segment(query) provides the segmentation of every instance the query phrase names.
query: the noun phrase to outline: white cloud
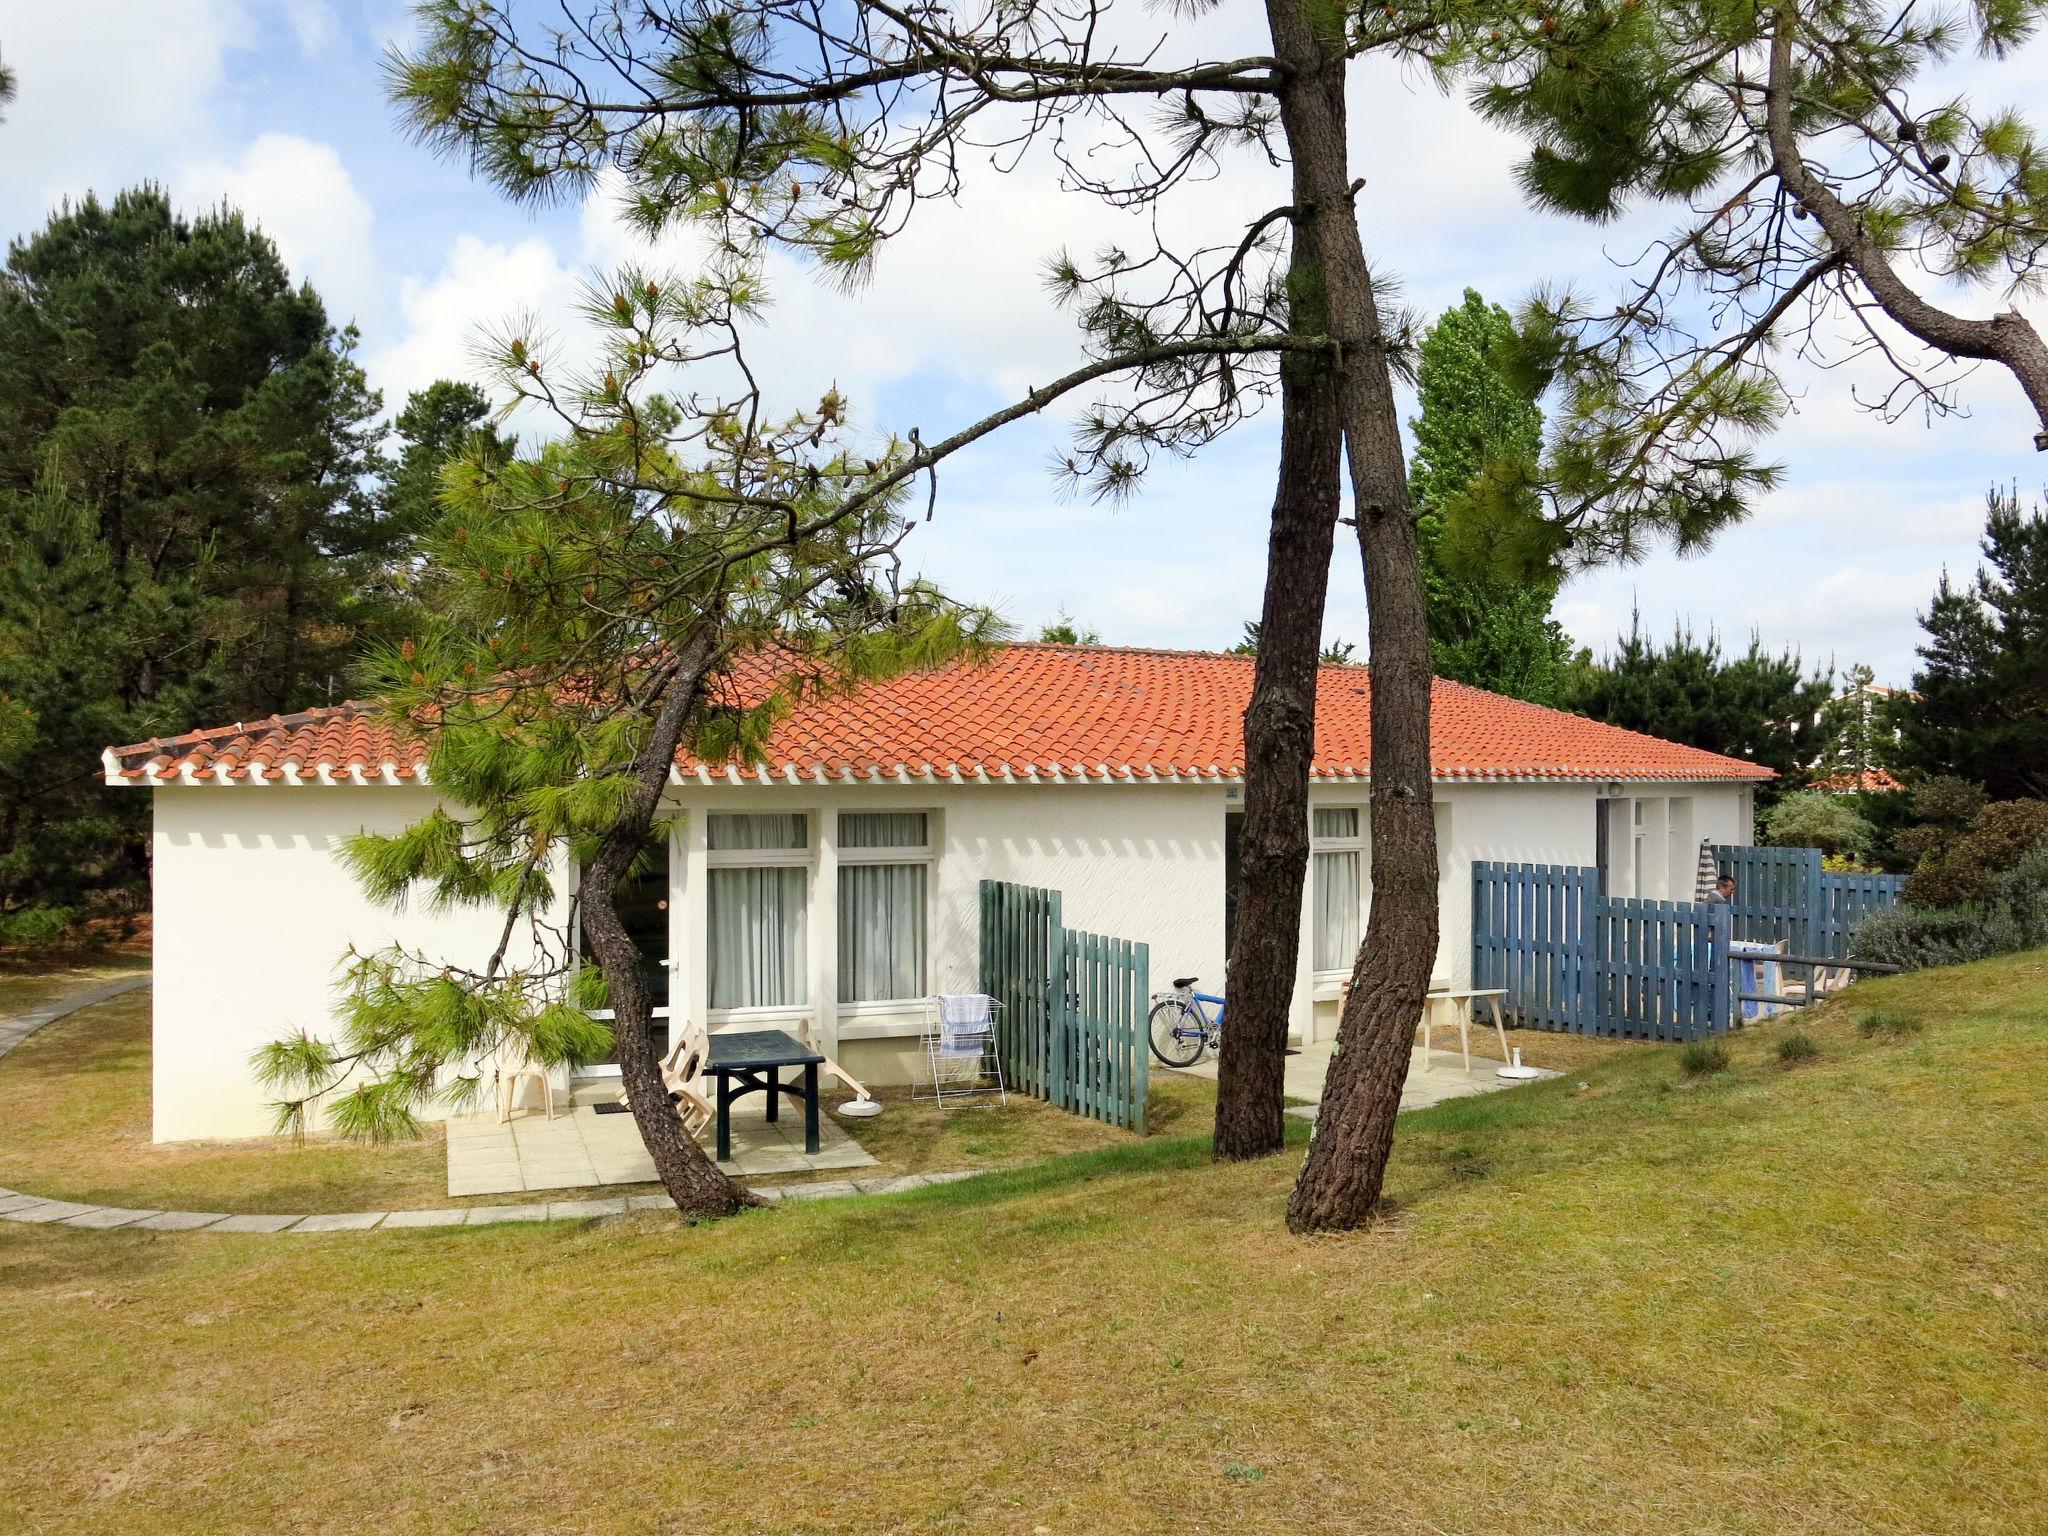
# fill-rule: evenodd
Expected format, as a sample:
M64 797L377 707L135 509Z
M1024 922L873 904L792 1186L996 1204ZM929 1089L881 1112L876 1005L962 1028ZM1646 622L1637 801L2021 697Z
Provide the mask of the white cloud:
M483 328L529 314L540 318L547 329L559 330L574 298L577 278L546 240L536 236L511 244L490 242L468 234L457 236L438 274L403 278L398 291L396 340L367 348L367 366L372 379L395 409L409 393L444 377L486 381L472 354Z
M303 55L313 59L342 41L341 26L331 6L324 0L278 0L286 20Z
M235 159L205 161L183 167L174 188L186 206L210 206L225 198L270 234L295 278L310 279L325 298L331 319L337 324L375 316L383 307L380 277L371 242L373 213L334 147L288 134L266 133L247 145Z
M223 74L228 51L244 45L250 31L240 6L229 0L96 0L90 7L22 4L8 7L3 37L8 63L18 76L18 95L0 132L0 207L8 208L16 229L27 229L65 197L75 198L89 189L105 197L145 179L168 177L171 155L189 155L212 136L211 97Z

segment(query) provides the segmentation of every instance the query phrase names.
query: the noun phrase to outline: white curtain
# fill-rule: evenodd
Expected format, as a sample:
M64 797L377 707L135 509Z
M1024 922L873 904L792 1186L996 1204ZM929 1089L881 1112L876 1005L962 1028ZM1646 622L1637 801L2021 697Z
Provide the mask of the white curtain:
M1319 808L1312 812L1312 836L1317 839L1350 839L1359 837L1359 810L1355 807Z
M927 817L923 812L864 812L841 814L838 821L839 843L842 849L923 848L928 842Z
M1313 857L1314 913L1313 968L1318 971L1347 971L1352 967L1361 935L1359 917L1359 880L1360 852L1353 850L1316 852Z
M709 929L708 983L710 1009L803 1005L807 996L805 954L806 870L793 866L712 868L708 881Z
M838 890L838 1000L845 1003L911 999L925 994L925 918L926 870L921 864L850 864L840 866Z
M807 817L800 813L714 813L707 817L707 847L713 851L748 850L794 850L809 847Z

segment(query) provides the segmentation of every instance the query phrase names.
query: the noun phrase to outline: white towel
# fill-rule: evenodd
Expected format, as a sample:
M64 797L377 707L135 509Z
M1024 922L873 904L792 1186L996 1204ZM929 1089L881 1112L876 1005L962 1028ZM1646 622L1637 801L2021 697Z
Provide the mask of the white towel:
M993 1027L991 1000L986 994L938 994L938 1005L942 1056L962 1057L979 1055Z

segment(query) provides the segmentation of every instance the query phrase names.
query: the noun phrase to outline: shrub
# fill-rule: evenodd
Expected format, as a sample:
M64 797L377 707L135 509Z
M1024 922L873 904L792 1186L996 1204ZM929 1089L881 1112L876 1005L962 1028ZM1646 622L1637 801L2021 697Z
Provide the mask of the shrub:
M1814 847L1834 855L1856 856L1864 852L1872 842L1873 828L1845 797L1818 790L1804 790L1783 797L1766 812L1763 818L1766 839L1773 845L1789 847Z
M1895 1009L1873 1009L1856 1018L1856 1028L1865 1038L1885 1038L1900 1039L1920 1033L1924 1028L1924 1020L1917 1016Z
M2036 930L2008 913L1976 905L1939 907L1901 905L1866 918L1855 930L1853 949L1855 958L1899 966L1907 970L1966 963L2028 948L2043 940L2034 937Z
M1934 775L1923 780L1912 792L1911 812L1918 821L1959 825L1969 822L1986 804L1988 797L1981 787L1964 779L1947 775Z
M10 912L0 913L0 944L25 947L53 944L70 937L77 914L74 908L58 905L33 905Z
M1728 1070L1730 1064L1730 1055L1726 1043L1718 1038L1706 1038L1685 1044L1680 1056L1680 1070L1686 1077L1703 1077Z
M1947 859L1961 866L1979 868L1994 872L2011 869L2019 860L2048 837L2048 800L2025 799L1995 802L1984 807L1971 821L1965 833L1952 844Z
M1789 1067L1800 1065L1818 1059L1821 1053L1818 1045L1811 1036L1798 1029L1791 1029L1777 1041L1776 1054L1781 1065Z
M1910 858L1914 867L1904 897L1915 906L1955 906L1987 900L1994 877L2014 866L2031 849L2048 837L2048 800L2026 799L1983 803L1979 795L1976 810L1961 827L1948 820L1931 820L1899 832L1891 839L1894 851ZM1959 809L1966 798L1956 795L1951 809Z
M1902 892L1903 901L1912 906L1923 908L1942 908L1957 907L1982 901L1988 893L1991 872L1981 869L1960 867L1942 863L1917 870L1909 876Z
M1982 900L1927 906L1914 900L1926 887L1917 876L1907 884L1905 904L1875 914L1856 926L1851 951L1858 958L1914 969L1967 962L2048 944L2048 839L2023 854L2013 866L1982 881Z

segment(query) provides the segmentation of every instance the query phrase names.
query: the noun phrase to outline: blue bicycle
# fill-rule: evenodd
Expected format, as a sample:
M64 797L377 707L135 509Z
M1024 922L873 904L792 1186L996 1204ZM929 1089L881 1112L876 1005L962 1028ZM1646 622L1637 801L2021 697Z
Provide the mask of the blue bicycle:
M1183 1068L1196 1064L1206 1049L1220 1048L1226 1005L1224 997L1195 992L1198 977L1176 978L1171 994L1157 994L1149 1015L1150 1046L1155 1056L1167 1067ZM1213 1019L1205 1005L1216 1005Z

